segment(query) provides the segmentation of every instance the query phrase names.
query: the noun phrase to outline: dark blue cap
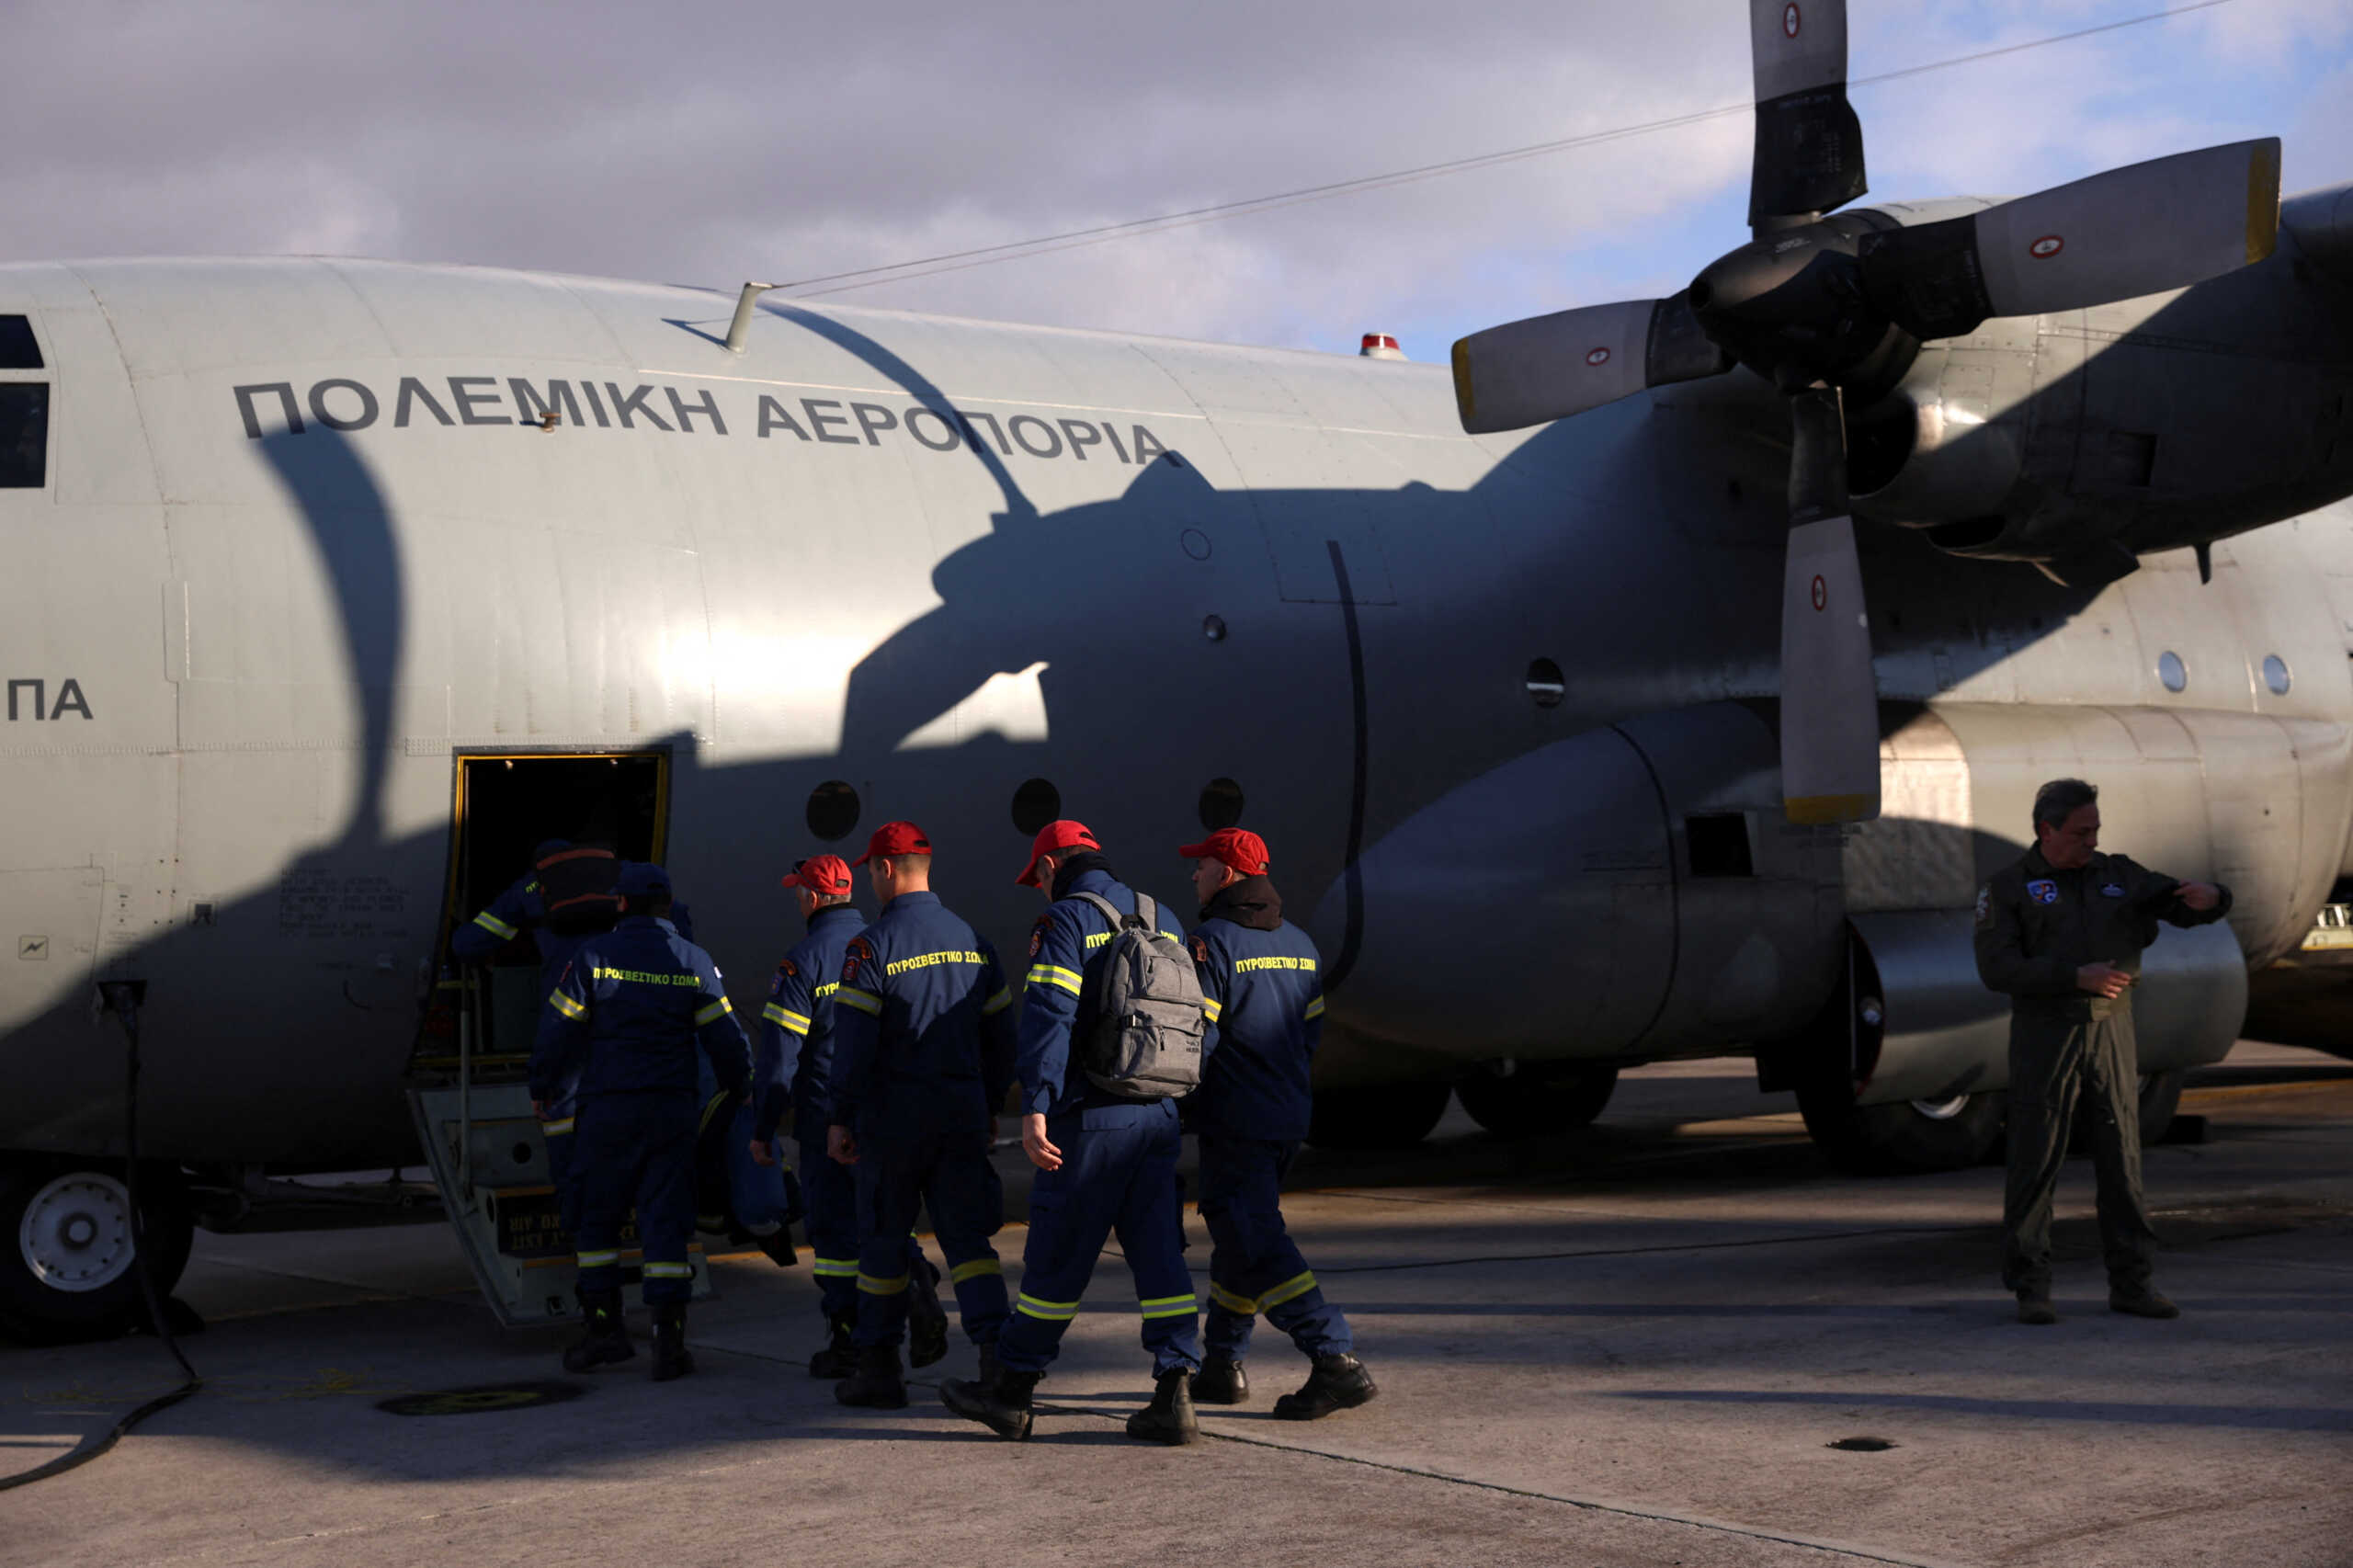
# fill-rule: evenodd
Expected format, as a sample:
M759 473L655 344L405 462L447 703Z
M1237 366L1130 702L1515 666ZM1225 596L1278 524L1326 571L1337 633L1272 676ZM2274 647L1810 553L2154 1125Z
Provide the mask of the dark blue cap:
M649 863L629 862L621 869L619 880L619 891L623 897L634 900L670 894L673 890L668 873L662 867Z

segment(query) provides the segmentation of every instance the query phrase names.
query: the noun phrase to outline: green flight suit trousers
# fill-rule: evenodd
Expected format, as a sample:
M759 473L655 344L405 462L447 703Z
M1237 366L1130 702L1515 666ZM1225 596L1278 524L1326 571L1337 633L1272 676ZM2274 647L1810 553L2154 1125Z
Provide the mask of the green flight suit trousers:
M2015 1008L2010 1035L2003 1278L2009 1289L2048 1294L2051 1283L2051 1231L2053 1199L2080 1095L2089 1095L2099 1227L2112 1291L2144 1294L2151 1284L2156 1239L2146 1212L2141 1173L2138 1056L2129 1005L2100 1019L2070 1018Z

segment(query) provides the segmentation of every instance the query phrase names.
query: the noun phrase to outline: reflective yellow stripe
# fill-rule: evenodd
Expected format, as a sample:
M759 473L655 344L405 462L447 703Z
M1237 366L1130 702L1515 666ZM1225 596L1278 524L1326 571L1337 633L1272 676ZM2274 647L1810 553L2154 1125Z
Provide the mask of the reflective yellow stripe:
M1317 1288L1317 1282L1312 1271L1308 1271L1271 1289L1262 1295L1259 1301L1261 1310L1270 1309L1301 1296Z
M971 1278L992 1275L1003 1275L1002 1262L994 1256L972 1259L953 1267L950 1272L951 1283L960 1284Z
M559 992L550 994L549 1004L568 1018L576 1020L587 1016L587 1007Z
M1211 1299L1214 1304L1229 1312L1247 1317L1256 1315L1260 1306L1256 1301L1241 1297L1212 1282L1210 1290Z
M1040 1301L1025 1293L1017 1294L1015 1311L1042 1321L1067 1321L1075 1317L1079 1302L1051 1302Z
M730 1099L732 1092L722 1089L713 1095L702 1108L698 1124L698 1134L708 1130L715 1115Z
M835 1259L814 1256L813 1260L813 1274L822 1278L854 1278L858 1272L856 1258Z
M905 1290L909 1284L909 1277L904 1274L893 1278L878 1278L865 1275L861 1270L856 1277L858 1289L862 1292L879 1295L892 1295Z
M773 1002L764 1007L762 1016L765 1020L776 1024L796 1036L805 1036L812 1026L812 1021L806 1017L784 1008Z
M475 915L473 923L503 940L512 940L517 934L517 928L500 919L486 910Z
M642 1272L646 1278L690 1278L692 1273L691 1265L685 1263L665 1263L649 1262L643 1265Z
M1043 963L1033 966L1028 976L1029 983L1049 983L1063 989L1074 995L1082 994L1083 983L1080 975L1061 967Z
M982 1008L983 1017L993 1016L1006 1008L1012 1000L1009 988L1001 988Z
M608 1267L618 1263L620 1255L618 1249L607 1249L596 1251L582 1251L575 1254L576 1266L583 1269L599 1267Z
M1183 1315L1190 1316L1197 1311L1197 1299L1192 1293L1177 1297L1140 1300L1139 1308L1142 1317L1148 1320Z
M1208 1020L1213 1023L1219 1021L1222 1016L1222 1004L1212 998L1204 998L1204 1010Z
M694 1017L694 1022L699 1027L711 1023L733 1011L727 997L722 996L699 1010Z
M1305 1008L1304 1020L1311 1021L1322 1017L1325 1012L1325 1001L1320 994Z
M574 1131L575 1124L575 1117L566 1117L548 1121L542 1124L543 1135L550 1136L566 1135Z
M867 992L844 986L836 994L836 1001L870 1015L878 1017L883 1008L880 997Z

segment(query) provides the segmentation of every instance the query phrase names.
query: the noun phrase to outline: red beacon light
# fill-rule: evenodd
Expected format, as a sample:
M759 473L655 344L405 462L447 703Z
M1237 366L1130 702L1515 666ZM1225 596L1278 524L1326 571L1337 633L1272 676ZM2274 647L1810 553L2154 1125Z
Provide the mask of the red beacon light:
M1373 332L1363 334L1359 351L1360 357L1379 359L1402 360L1405 358L1395 337L1390 334Z

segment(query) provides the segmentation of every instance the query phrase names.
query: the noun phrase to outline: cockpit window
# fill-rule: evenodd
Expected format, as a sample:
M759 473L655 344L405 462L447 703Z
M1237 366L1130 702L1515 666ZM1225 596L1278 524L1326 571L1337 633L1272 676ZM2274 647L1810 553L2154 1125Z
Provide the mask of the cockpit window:
M0 314L0 369L40 369L46 367L26 315Z
M0 488L39 488L45 483L46 437L49 419L50 388L44 383L0 383Z

